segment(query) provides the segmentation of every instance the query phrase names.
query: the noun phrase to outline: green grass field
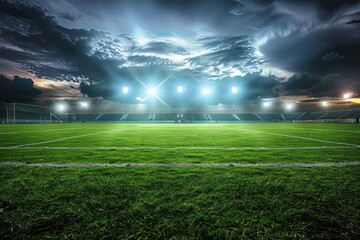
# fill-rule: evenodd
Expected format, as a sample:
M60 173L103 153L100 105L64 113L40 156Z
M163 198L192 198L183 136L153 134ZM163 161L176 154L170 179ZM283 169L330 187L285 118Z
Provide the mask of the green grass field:
M0 125L0 239L41 239L48 238L91 239L314 239L360 239L360 165L307 167L298 166L284 167L276 164L360 163L360 124L243 123L195 123L191 124L159 123L137 124L87 123L83 124L48 124ZM16 162L27 163L75 163L104 164L145 163L150 164L163 163L163 167L147 165L142 167L87 167L75 166L63 168L39 166L8 166ZM214 163L251 164L246 167L213 167ZM164 167L175 163L186 163L185 167ZM198 167L197 163L209 164ZM267 166L255 164L275 164Z

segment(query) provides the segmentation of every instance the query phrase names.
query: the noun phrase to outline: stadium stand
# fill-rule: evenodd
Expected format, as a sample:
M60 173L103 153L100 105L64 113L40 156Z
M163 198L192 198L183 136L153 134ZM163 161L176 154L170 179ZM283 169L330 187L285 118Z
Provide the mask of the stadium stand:
M208 108L205 113L201 109L197 112L193 110L180 114L176 113L176 108L173 113L167 111L150 113L150 109L141 108L141 110L136 107L128 110L132 113L126 114L119 112L110 112L111 108L104 110L108 113L93 113L94 109L85 109L79 110L74 107L71 113L47 106L40 106L28 104L16 103L2 103L0 106L0 123L21 123L72 122L117 122L130 121L134 122L139 121L160 121L191 122L195 121L202 122L215 122L219 121L238 122L277 122L281 121L300 122L357 122L360 117L360 108L353 109L349 108L333 110L329 109L323 109L322 111L310 112L298 112L296 113L288 111L284 112L268 112L252 113L248 112L242 113L240 109L233 115L234 109L221 106L221 108ZM81 113L75 113L77 109Z
M154 120L157 121L173 121L177 118L177 114L175 113L158 113L157 115L156 113Z
M222 114L216 113L214 114L210 114L212 120L217 121L237 121L237 119L236 119L230 114Z
M86 121L95 121L95 119L100 115L98 114L76 114L74 120L75 121L81 121L79 122Z
M145 113L142 113L138 114L128 114L127 119L126 117L125 121L147 121L151 120L149 118L150 115L147 113L143 114Z
M360 111L358 110L349 110L351 111L347 111L337 118L340 119L344 119L355 118L356 116Z
M277 122L286 120L280 115L282 114L257 114L259 118L260 117L262 120L266 121L270 121Z
M183 115L183 119L186 121L205 121L207 120L204 115L205 114L199 113L184 113Z
M261 121L261 119L254 114L248 113L237 113L236 115L240 120L241 121Z
M125 114L119 113L109 113L107 114L102 114L100 117L96 118L96 121L120 121L122 117Z
M307 112L307 113L300 117L298 120L315 120L323 116L325 116L323 115L327 113L325 112Z
M292 121L297 119L301 117L304 113L286 113L282 114L285 120L288 121Z

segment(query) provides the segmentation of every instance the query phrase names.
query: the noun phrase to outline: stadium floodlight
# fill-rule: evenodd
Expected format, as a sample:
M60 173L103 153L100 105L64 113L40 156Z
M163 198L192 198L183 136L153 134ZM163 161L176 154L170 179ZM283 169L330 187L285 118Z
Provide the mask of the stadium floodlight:
M182 93L184 89L183 90L183 86L178 86L177 88L177 92L180 93Z
M328 106L328 102L326 101L322 101L321 104L323 107L327 107Z
M80 101L79 103L81 108L88 108L89 107L89 103L85 101Z
M66 109L66 105L64 104L58 104L56 108L59 112L64 112Z
M152 88L151 87L148 91L148 93L151 97L152 96L156 95L156 89Z
M205 95L210 95L211 93L211 89L209 88L206 88L202 89L202 94Z
M292 103L288 103L285 105L285 109L289 111L294 109L294 104Z
M348 102L349 97L350 98L352 94L350 93L344 93L343 98L345 99L346 107L347 109Z
M129 92L129 88L125 86L125 87L122 88L122 92L125 94L127 94Z
M271 106L271 102L270 101L266 101L263 103L263 107L267 108Z
M344 93L343 98L345 99L349 99L351 97L351 93Z
M238 92L238 88L234 86L231 88L231 92L234 94L236 94Z

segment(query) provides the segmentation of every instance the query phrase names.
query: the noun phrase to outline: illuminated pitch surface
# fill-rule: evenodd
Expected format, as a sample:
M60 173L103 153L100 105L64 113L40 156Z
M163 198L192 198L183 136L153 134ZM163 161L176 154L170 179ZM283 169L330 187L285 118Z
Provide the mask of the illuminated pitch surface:
M99 239L105 236L109 238L188 239L326 239L339 238L358 239L360 228L359 224L360 166L302 168L298 167L130 167L115 168L111 167L76 167L64 168L24 166L20 167L0 166L0 235L9 238L60 238ZM0 158L2 162L53 163L199 163L288 163L359 162L359 127L355 124L155 124L63 124L41 125L0 125L1 141Z
M113 163L141 162L146 163L167 163L184 162L207 163L225 162L238 163L278 163L301 162L330 162L359 161L360 131L359 124L317 124L269 123L217 124L213 123L205 124L162 124L158 123L146 124L93 124L80 124L16 125L0 125L0 140L1 144L0 155L2 161L49 162Z

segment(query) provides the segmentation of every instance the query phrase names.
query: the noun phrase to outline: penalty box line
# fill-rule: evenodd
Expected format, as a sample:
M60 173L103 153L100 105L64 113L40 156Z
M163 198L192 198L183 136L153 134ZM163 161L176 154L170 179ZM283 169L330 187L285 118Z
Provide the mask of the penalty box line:
M244 129L235 128L225 127L226 128L239 131L244 131L254 133L266 134L269 135L278 136L292 138L300 139L305 140L317 142L333 144L339 145L350 146L357 148L360 148L360 145L354 144L345 143L341 142L331 141L317 139L306 137L297 136L284 134L274 133L259 131L254 130Z
M63 128L61 129L56 129L40 130L25 131L9 132L1 132L0 135L13 134L31 133L47 132L58 131L64 131L69 130L80 129L78 128Z
M186 163L182 162L178 163L127 163L116 164L84 163L35 163L13 162L0 162L0 167L39 167L71 168L81 168L104 167L116 167L120 168L129 167L174 167L178 168L211 167L236 167L240 168L259 167L272 167L301 168L324 167L336 167L355 166L359 166L360 162L325 162L303 163L278 163L260 164L232 163Z
M115 129L117 130L112 130L100 132L87 134L73 136L69 137L61 138L53 140L46 141L33 143L17 145L16 146L12 146L8 147L9 149L12 148L17 148L28 147L32 146L45 144L50 143L57 142L70 139L74 139L84 137L96 135L102 134L115 132L119 131L128 130L126 129Z

